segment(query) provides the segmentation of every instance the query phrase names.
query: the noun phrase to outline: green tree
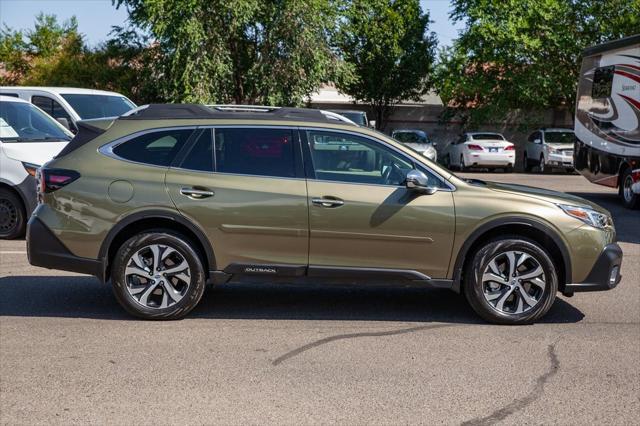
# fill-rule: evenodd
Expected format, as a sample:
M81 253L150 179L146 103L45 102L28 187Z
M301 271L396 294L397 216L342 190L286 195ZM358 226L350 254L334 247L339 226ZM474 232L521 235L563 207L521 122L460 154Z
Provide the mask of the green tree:
M430 76L433 66L437 40L434 34L428 31L429 19L428 13L422 11L418 0L354 0L348 2L344 10L344 18L336 38L337 45L345 60L352 68L352 74L345 79L338 80L338 89L359 101L371 104L374 110L378 127L382 129L394 105L403 100L419 100L430 88L432 83Z
M453 0L452 20L465 22L466 26L451 48L441 52L436 81L438 92L452 111L461 113L462 117L472 123L505 118L510 111L523 110L529 114L551 108L573 110L582 50L589 46L633 34L640 30L640 0Z
M234 0L113 0L117 7L126 6L130 13L130 21L155 39L159 47L156 65L163 95L167 100L179 102L234 103L257 103L281 105L298 105L323 82L332 78L340 66L328 43L329 30L335 22L335 10L331 0Z

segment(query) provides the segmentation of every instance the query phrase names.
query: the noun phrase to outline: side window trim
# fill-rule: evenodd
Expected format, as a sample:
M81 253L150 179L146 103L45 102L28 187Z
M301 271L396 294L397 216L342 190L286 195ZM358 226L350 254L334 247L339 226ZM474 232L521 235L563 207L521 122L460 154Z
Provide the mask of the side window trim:
M311 159L311 155L307 133L309 131L321 131L351 135L368 139L383 146L392 151L399 156L405 161L412 164L415 169L421 168L431 174L441 182L445 186L439 190L450 192L455 191L455 186L435 171L423 163L419 163L414 159L391 145L379 139L363 134L339 129L335 129L316 127L299 127L300 134L303 135L302 140L303 152L305 168L307 179L311 179L320 181L322 180L316 178ZM399 185L377 184L367 184L352 182L349 183L341 182L347 184L380 186L393 187L397 188ZM311 167L306 167L308 163Z

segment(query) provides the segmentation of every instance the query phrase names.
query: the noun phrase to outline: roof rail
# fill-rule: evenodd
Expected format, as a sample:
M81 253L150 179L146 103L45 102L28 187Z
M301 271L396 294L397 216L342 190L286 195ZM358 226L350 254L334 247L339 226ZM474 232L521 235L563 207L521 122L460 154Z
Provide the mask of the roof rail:
M189 104L150 104L139 107L120 116L121 120L147 120L170 119L235 119L289 121L339 122L358 126L354 122L336 113L317 109L280 107L252 105L211 105Z

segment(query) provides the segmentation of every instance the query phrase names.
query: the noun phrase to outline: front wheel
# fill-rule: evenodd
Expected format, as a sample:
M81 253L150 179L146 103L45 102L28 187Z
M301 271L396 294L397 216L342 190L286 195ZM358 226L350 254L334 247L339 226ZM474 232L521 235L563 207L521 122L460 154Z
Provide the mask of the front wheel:
M533 323L547 313L554 301L558 286L558 278L554 264L545 249L533 241L516 236L510 236L491 240L474 253L466 265L463 289L465 297L474 310L483 318L491 323L516 325Z
M544 157L543 154L540 158L539 165L539 169L540 173L544 174L548 172L549 170L546 164L546 162Z
M182 236L168 231L160 230L146 232L133 236L122 245L114 260L112 270L112 282L115 295L122 306L132 315L146 319L177 319L185 316L199 303L204 291L206 278L202 263L189 240Z
M624 172L621 179L620 191L620 195L623 203L626 208L635 209L640 208L640 194L633 193L632 187L633 183L632 172L631 168L627 168Z
M14 239L24 235L26 224L26 216L24 207L20 198L13 192L4 188L0 188L0 239Z

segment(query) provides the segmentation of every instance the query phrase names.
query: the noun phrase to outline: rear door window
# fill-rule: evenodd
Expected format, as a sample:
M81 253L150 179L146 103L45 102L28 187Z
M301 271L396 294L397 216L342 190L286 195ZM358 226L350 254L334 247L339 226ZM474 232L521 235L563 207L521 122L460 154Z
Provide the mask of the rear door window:
M212 133L212 128L202 130L188 153L185 157L180 166L181 168L191 170L210 172L214 172L214 155Z
M217 172L250 175L290 178L296 177L295 142L293 129L259 128L216 128L215 133L215 167Z
M49 115L55 119L61 118L65 118L69 124L70 127L75 131L77 129L72 120L71 117L62 106L62 105L55 100L49 97L45 96L32 96L31 102Z
M147 164L161 166L169 166L172 161L180 150L184 145L193 131L193 129L175 129L169 130L155 131L138 136L120 144L113 148L113 153L118 156L127 160Z

